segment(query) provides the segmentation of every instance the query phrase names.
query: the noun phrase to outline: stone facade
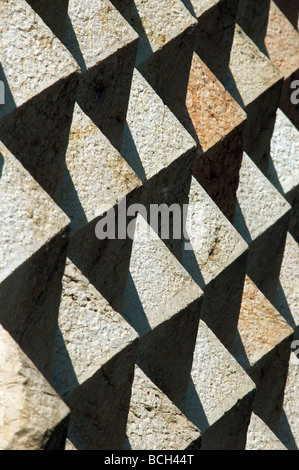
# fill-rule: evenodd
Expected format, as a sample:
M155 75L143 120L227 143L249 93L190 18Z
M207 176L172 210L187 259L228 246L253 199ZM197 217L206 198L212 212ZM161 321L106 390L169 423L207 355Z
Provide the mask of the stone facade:
M0 106L0 450L193 450L293 450L299 447L299 354L299 233L299 155L298 106L291 98L298 77L299 41L295 7L282 0L96 0L85 2L77 0L4 0L0 6L0 84L4 94Z

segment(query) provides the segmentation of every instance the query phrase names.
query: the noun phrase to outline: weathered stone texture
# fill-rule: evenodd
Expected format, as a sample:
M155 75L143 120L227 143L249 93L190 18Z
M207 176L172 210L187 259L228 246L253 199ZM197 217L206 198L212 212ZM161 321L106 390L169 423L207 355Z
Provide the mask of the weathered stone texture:
M0 326L0 366L1 370L0 381L0 395L1 399L0 418L0 450L64 450L69 413L69 409L50 386L42 375L14 341L5 329Z
M299 187L297 107L292 98L298 70L297 0L287 6L284 0L97 0L86 2L77 0L4 0L0 7L0 261L0 450L97 450L134 452L138 450L184 450L196 455L198 450L270 450L299 449L298 367L299 363L298 296L298 241Z
M55 205L53 201L6 148L0 142L1 168L0 190L1 206L0 216L1 220L0 245L1 254L0 271L0 302L1 306L0 317L0 322L10 333L40 370L48 377L50 370L54 348L54 342L61 289L61 282L66 254L66 247L68 236L69 220L65 214Z
M247 123L244 136L244 148L246 152L254 161L264 173L267 171L270 149L270 142L275 122L275 115L279 101L283 77L281 73L259 49L253 42L244 32L238 24L236 26L230 61L230 70L227 79L226 88L247 113Z
M246 118L245 114L232 97L224 88L200 58L194 53L190 73L186 101L186 109L183 119L184 124L197 143L197 150L192 173L231 222L234 216L236 201L236 192L239 181L239 173L243 152L243 132Z
M200 432L168 398L158 387L154 385L138 366L136 366L130 406L130 411L127 426L127 440L125 449L142 450L183 450L195 444L200 448Z
M235 217L234 226L249 245L249 251L247 269L247 274L265 295L269 299L274 301L283 254L284 246L289 222L291 207L272 185L248 156L244 153L240 176L240 182L237 194L237 207Z

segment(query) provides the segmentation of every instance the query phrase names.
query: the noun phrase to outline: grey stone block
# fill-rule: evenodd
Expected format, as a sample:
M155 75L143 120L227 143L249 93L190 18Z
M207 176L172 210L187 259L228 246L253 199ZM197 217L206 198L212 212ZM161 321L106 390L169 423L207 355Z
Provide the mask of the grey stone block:
M243 239L218 208L198 182L193 177L189 195L189 204L186 225L186 230L189 240L185 242L185 248L190 248L183 250L182 263L185 268L204 291L203 303L201 310L201 317L226 347L233 342L237 327L247 263L247 252L248 246Z
M252 406L255 395L255 386L253 382L237 362L202 320L200 319L189 386L186 396L185 413L186 417L200 429L202 435L201 440L201 450L245 450L246 436L252 410Z
M257 391L253 406L253 410L269 427L273 432L277 432L282 406L291 349L291 342L293 338L293 330L275 308L263 295L249 277L246 278L238 325L238 330L235 343L231 351L234 356L254 381L257 387Z
M145 0L112 0L112 2L135 29L140 37L136 63L137 68L151 85L175 115L180 118L181 111L184 107L189 71L193 53L194 33L197 21L188 11L181 0Z
M154 383L182 410L184 399L188 385L190 373L202 298L202 291L147 223L142 216L138 214L131 256L129 278L125 294L125 306L123 316L139 334L139 342L137 362L139 366Z
M172 450L174 451L183 450L193 445L200 447L200 432L169 399L143 372L138 366L136 366L127 426L127 437L125 450Z
M127 205L129 205L132 194L141 184L140 180L115 148L81 108L76 104L73 117L68 148L66 154L64 174L61 193L60 206L71 220L70 234L71 238L68 248L68 255L79 268L116 309L121 311L123 303L123 295L126 282L132 241L125 235L124 240L118 240L116 231L115 235L116 239L101 240L96 237L95 229L98 222L106 211L117 209L118 203L128 197Z
M64 450L69 414L69 410L65 403L58 396L49 384L5 329L0 324L0 365L1 369L0 384L1 405L0 414L0 450Z
M77 100L83 110L103 132L117 149L120 149L129 96L131 82L138 44L138 36L135 32L114 7L109 0L93 0L87 3L76 0L69 0L67 30L65 44L81 68L81 76L77 96Z
M166 204L170 207L173 203L180 206L181 214L183 214L183 205L188 203L188 195L190 186L193 162L195 153L196 143L165 104L139 72L135 69L133 77L129 104L121 154L131 166L143 183L142 192L138 201L146 207L148 215L150 211L150 204ZM182 235L178 240L173 235L173 226L170 221L170 236L163 240L175 255L180 259ZM161 227L159 226L157 231L161 234ZM184 222L182 216L180 224Z
M236 26L230 61L230 68L226 83L226 88L240 105L247 112L247 123L244 135L244 148L246 152L254 161L263 172L266 173L270 154L270 142L272 135L275 122L275 118L280 96L283 78L282 74L258 48L254 43L244 32L238 24Z
M0 322L9 332L43 374L48 378L53 357L55 337L61 290L61 283L66 255L66 247L68 239L69 221L67 217L6 148L0 143L1 176L0 183L1 215L1 224L0 243L1 251L0 274L0 303L1 307Z
M0 36L1 43L6 45L2 49L0 60L0 78L5 84L5 105L0 107L0 138L3 142L54 200L58 200L63 170L64 159L78 81L78 67L68 51L39 17L24 0L11 0L1 4L0 9L3 27Z
M237 207L235 217L234 225L240 234L249 245L249 253L248 258L247 273L252 280L270 301L274 301L276 293L286 237L290 216L291 208L287 201L283 198L248 156L245 152L240 173L240 182L237 194Z
M55 357L53 368L52 381L54 387L71 409L68 433L68 438L77 449L84 450L113 450L122 449L124 444L126 427L137 348L137 334L108 303L71 262L67 260L63 281L62 294L59 313L59 327L57 331Z
M299 241L299 210L298 206L299 202L299 163L295 156L299 154L299 132L292 123L282 111L278 109L274 131L271 142L271 157L268 170L268 178L278 191L285 197L292 207L292 214L289 229L295 238Z
M284 77L284 81L280 98L279 106L299 130L299 104L297 100L298 93L295 92L298 88L297 83L299 79L298 59L299 51L299 36L298 32L294 27L287 19L275 3L271 0L265 42L267 53L272 63L280 70ZM289 3L293 5L294 11L297 7L297 21L298 19L298 6L295 1ZM295 88L291 85L295 82ZM293 93L295 93L295 102L294 100Z

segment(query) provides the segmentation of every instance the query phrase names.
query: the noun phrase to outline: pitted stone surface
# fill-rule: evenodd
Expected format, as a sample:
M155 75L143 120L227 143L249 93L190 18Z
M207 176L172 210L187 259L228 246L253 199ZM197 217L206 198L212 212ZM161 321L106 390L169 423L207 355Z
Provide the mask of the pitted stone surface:
M187 29L195 26L197 22L188 11L180 0L156 0L152 1L148 0L124 0L112 0L112 3L117 7L127 20L135 29L140 36L140 40L136 64L137 65L148 58L153 53L159 50L172 40L176 38Z
M80 50L83 58L77 62L83 65L81 67L82 72L96 65L125 45L137 39L137 35L115 8L109 0L93 0L87 3L83 3L77 0L69 0L68 14L69 18L68 23L68 29L66 43L67 47L71 50L78 44Z
M236 95L236 91L229 80L227 84L227 88L239 103L241 98L245 107L252 102L262 94L266 90L283 78L281 72L272 65L270 61L245 34L237 24L235 32L230 65L230 69L240 95L240 97Z
M60 206L71 219L71 236L88 223L107 210L111 208L141 184L136 175L119 153L80 107L77 103L74 110L73 120L70 132L70 138L66 156L66 168L61 193Z
M186 128L198 144L193 169L193 174L228 218L232 221L234 216L237 189L239 180L239 172L241 164L243 151L243 130L246 118L246 114L224 88L200 58L194 52L190 72L186 100L186 112L183 119Z
M238 333L236 341L237 344L235 356L243 367L247 370L255 365L278 345L293 334L293 330L275 308L263 295L247 275L246 276L238 326Z
M247 249L247 245L237 231L223 215L199 183L193 177L189 195L189 204L186 225L186 230L197 262L198 268L195 267L188 255L188 251L184 250L182 263L192 275L193 279L197 279L196 270L199 269L205 286L218 275ZM198 281L200 285L203 282Z
M271 0L270 5L268 24L265 39L265 46L270 59L274 66L278 68L283 74L285 78L287 78L297 71L298 67L299 45L299 36L297 31L286 18L277 6L274 1Z
M134 237L130 266L130 273L133 284L127 286L124 314L128 322L142 335L152 330L181 311L185 309L193 302L202 296L202 290L196 284L188 273L170 252L160 239L146 222L142 216L138 215ZM140 303L136 303L133 293L135 288Z
M299 155L299 132L285 114L278 108L274 132L271 141L271 159L268 171L268 178L276 189L287 197L292 196L292 192L298 188L299 184L299 159L295 157Z
M253 413L251 417L250 424L248 429L248 433L246 445L246 450L257 451L257 450L262 451L269 450L273 451L288 450L278 438L269 428L257 415Z
M15 108L20 106L58 81L66 78L78 69L76 63L66 49L39 17L24 0L10 0L1 2L0 10L2 25L0 36L2 46L0 79L7 81L12 98L7 101L7 106L0 106L0 119Z
M128 448L134 450L184 450L195 441L200 440L200 432L167 397L158 387L154 385L138 366L136 366L128 419L127 430Z
M240 176L240 182L237 194L237 198L239 206L236 211L234 225L238 230L246 241L249 242L257 238L270 227L276 221L290 210L289 204L278 192L273 186L264 176L250 158L244 153Z
M135 68L133 78L127 117L127 129L125 129L125 134L121 153L131 165L143 182L152 177L168 166L188 151L195 148L195 142L189 134L178 121L151 87ZM140 161L134 159L134 146ZM131 134L131 140L128 139Z
M1 370L0 381L0 395L1 399L0 420L0 450L63 450L69 412L68 408L51 387L42 375L5 330L0 325L0 366Z
M63 397L68 396L72 390L94 375L99 369L127 346L133 343L137 336L133 329L123 320L119 313L115 312L108 303L73 264L70 260L67 260L63 281L63 285L59 316L59 329L56 344L55 358L53 369L54 374L53 381L62 392ZM64 346L61 341L62 335ZM66 360L68 356L70 363Z
M242 368L221 343L206 325L203 321L200 321L194 354L194 360L191 373L191 382L186 397L186 416L204 433L211 426L220 419L244 397L255 389L255 385Z
M69 219L53 202L53 201L42 189L10 152L0 143L1 174L0 185L0 192L1 204L0 213L1 221L0 244L0 280L2 281L15 271L14 270L28 259L37 251L59 233L66 229L69 223Z
M279 284L276 295L275 302L275 306L280 313L295 331L298 337L299 315L299 267L298 263L299 257L299 249L298 244L289 232L287 235L286 242L279 280Z

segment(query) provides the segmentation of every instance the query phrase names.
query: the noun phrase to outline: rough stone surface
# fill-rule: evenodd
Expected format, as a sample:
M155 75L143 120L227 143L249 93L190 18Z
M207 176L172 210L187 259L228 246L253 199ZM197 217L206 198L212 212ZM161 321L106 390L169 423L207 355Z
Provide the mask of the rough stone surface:
M246 450L251 451L265 451L267 450L274 451L288 450L277 437L261 419L257 415L253 413L251 417L250 424L248 430L247 440L246 445Z
M104 133L118 150L121 146L123 128L125 120L132 76L136 56L138 41L138 37L135 32L108 0L96 0L86 3L76 0L70 0L68 11L67 31L65 44L76 60L81 69L81 76L77 96L77 101L86 113Z
M299 129L299 104L292 103L291 96L294 90L291 87L292 82L299 79L298 61L299 51L299 36L297 31L280 10L273 1L271 1L265 41L265 46L269 57L272 62L282 73L284 77L284 82L279 104L281 108L289 117Z
M279 278L279 284L277 290L275 301L275 306L280 313L290 325L297 332L299 324L299 269L298 265L299 253L299 248L297 243L290 233L287 234L285 249Z
M67 16L68 10L69 0L27 0L27 2L38 14L44 21L56 36L63 42L65 39L66 34Z
M200 319L189 386L186 396L186 404L185 413L188 419L199 428L202 434L203 449L229 449L240 450L245 448L247 430L250 418L255 389L254 384L242 368L202 320Z
M138 366L136 366L127 426L127 440L125 449L140 450L184 450L196 441L199 448L200 446L200 432L168 398L142 371Z
M236 192L239 180L239 173L243 152L243 132L246 116L244 112L198 56L194 53L190 73L186 101L186 111L183 121L186 127L197 143L197 151L193 168L193 174L226 216L232 221L234 216L236 200Z
M1 257L0 268L0 301L1 305L0 322L10 333L44 374L48 376L51 365L61 287L61 280L66 253L66 247L68 235L69 219L53 202L53 201L6 148L0 143L1 168L0 191L1 204L0 215L1 221L0 244Z
M4 0L0 8L0 95L0 128L0 172L0 348L4 347L0 377L0 448L18 448L113 451L144 449L195 451L298 448L298 347L298 292L298 188L296 108L290 100L291 82L297 78L298 34L284 14L284 0L164 0L60 0ZM298 2L294 0L286 15L297 23ZM44 378L48 377L58 396Z
M299 242L299 213L298 209L299 199L299 161L296 157L299 153L299 132L292 123L282 111L278 108L276 122L273 135L271 141L271 157L268 170L268 178L275 187L288 201L292 207L292 214L289 229Z
M135 69L133 77L131 92L121 153L143 183L143 190L139 202L145 205L149 213L149 204L179 204L182 210L184 204L188 204L188 195L191 179L192 167L196 143L139 72ZM179 259L181 247L181 240L175 240L171 235L165 242L170 249ZM173 234L173 227L170 227L170 234Z
M63 162L78 82L78 67L68 51L54 35L37 14L30 7L25 0L12 0L1 3L0 12L3 25L0 35L1 43L7 46L2 48L1 56L0 79L5 83L5 105L0 107L0 138L9 149L21 162L47 192L57 201L63 172Z
M189 249L183 250L182 264L194 279L204 291L204 297L201 312L201 317L221 340L226 345L233 341L237 325L247 262L247 244L221 212L198 182L193 177L190 190L188 212L186 224L186 238L188 234L189 241L185 240L185 249L187 244Z
M182 406L184 394L188 385L188 379L192 363L192 358L202 298L202 291L143 218L140 214L137 219L130 265L130 270L125 299L124 317L140 335L138 354L138 363L156 385L173 400L178 407Z
M184 105L189 69L192 58L194 38L194 29L198 22L188 11L181 0L134 0L112 0L112 3L116 6L138 33L140 37L136 63L138 69L176 116L180 119L180 112Z
M126 411L125 405L130 396L132 376L134 368L137 345L136 341L137 335L121 317L119 313L115 312L108 303L71 262L67 260L63 281L62 295L59 314L59 327L56 338L56 346L52 382L59 394L67 401L71 410L69 432L70 439L80 449L104 449L108 445L116 445L119 449L125 436L124 432L128 410L128 403ZM102 432L109 426L109 432ZM113 444L108 444L112 437ZM113 403L113 408L108 404Z
M282 406L284 390L290 353L290 346L294 331L274 307L262 294L247 275L245 282L235 344L232 350L234 356L255 382L257 387L257 393L253 405L253 409L258 416L263 419L272 430L277 431Z
M237 207L235 216L234 225L240 234L249 245L249 253L247 269L247 273L253 281L259 288L270 300L274 300L277 287L285 240L287 232L290 214L290 207L288 203L271 184L245 152L243 159L240 175L240 182L237 194Z
M42 375L14 341L5 329L0 326L0 365L1 369L0 386L1 407L0 412L0 450L63 450L65 442L69 409L50 386Z
M239 0L227 0L202 2L201 0L192 0L192 5L195 14L198 20L198 25L195 32L194 50L211 70L222 84L225 84L226 78L228 72L231 49L233 41L236 18L239 5Z
M230 70L227 78L226 87L238 103L243 107L247 114L247 123L244 136L244 149L248 154L265 173L267 171L270 149L270 142L275 122L275 115L280 95L283 76L279 70L272 65L270 61L244 32L238 24L236 26L230 61Z

